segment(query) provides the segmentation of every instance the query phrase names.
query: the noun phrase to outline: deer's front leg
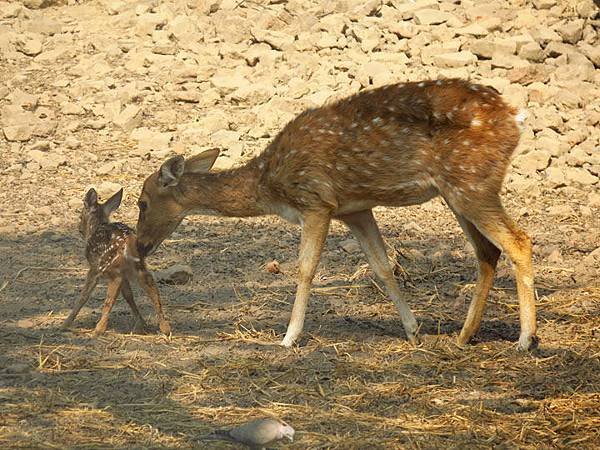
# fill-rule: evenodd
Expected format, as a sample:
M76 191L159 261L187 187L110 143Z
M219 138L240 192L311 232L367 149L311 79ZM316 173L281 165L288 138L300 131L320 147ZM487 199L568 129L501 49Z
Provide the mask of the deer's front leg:
M102 313L101 318L97 324L94 331L94 336L98 336L106 331L108 323L110 313L119 295L121 288L122 280L121 276L115 276L108 281L106 298L102 309Z
M291 347L300 335L303 328L306 310L310 294L311 285L317 268L328 231L331 218L329 213L322 212L322 213L311 212L304 215L304 221L302 229L302 233L299 256L299 267L297 291L287 331L281 345L285 347Z

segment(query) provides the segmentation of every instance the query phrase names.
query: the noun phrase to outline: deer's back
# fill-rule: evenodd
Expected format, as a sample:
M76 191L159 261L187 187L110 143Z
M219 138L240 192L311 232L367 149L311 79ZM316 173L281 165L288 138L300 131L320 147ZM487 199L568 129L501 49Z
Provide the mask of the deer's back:
M138 253L135 249L135 234L133 229L123 223L116 222L112 223L99 224L88 239L86 247L86 257L90 265L97 268L102 273L113 267L117 267L121 265L125 256L129 255L139 259L139 255L130 255L133 252Z
M330 105L305 111L286 126L255 163L264 168L262 182L283 202L301 210L323 204L340 214L379 205L403 205L421 203L443 192L447 195L470 196L498 195L510 157L518 142L519 131L515 119L515 109L505 104L495 89L459 80L440 80L391 85L363 92Z

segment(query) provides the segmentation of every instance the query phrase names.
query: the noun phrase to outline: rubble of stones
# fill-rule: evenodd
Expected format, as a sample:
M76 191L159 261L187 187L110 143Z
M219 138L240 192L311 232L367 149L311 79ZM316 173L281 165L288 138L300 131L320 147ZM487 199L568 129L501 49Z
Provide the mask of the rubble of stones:
M127 0L77 1L28 0L0 2L0 171L5 186L19 186L0 193L2 204L17 203L43 191L39 207L54 210L56 204L79 204L81 181L97 184L108 193L131 178L138 178L167 156L176 153L191 154L206 148L220 147L224 152L218 167L232 166L264 148L281 127L302 110L366 89L394 82L443 77L469 78L497 88L511 104L528 112L525 131L508 178L507 189L523 193L540 186L559 189L567 186L588 191L591 208L599 205L600 150L600 49L598 8L592 0L501 0L497 1L375 0L263 0L133 1ZM53 211L48 211L51 225L62 223Z

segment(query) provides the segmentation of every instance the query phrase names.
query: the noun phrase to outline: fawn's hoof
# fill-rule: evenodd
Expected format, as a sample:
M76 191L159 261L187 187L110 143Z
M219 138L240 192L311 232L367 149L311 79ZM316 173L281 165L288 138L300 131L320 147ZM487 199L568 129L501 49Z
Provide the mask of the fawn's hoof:
M412 334L414 335L409 335L408 338L409 343L413 345L413 346L417 346L421 344L421 342L420 338L418 334Z
M166 322L161 322L159 325L160 332L168 336L169 335L171 334L171 327L169 323L165 321Z
M96 338L103 334L106 330L107 326L97 325L92 334L93 337Z

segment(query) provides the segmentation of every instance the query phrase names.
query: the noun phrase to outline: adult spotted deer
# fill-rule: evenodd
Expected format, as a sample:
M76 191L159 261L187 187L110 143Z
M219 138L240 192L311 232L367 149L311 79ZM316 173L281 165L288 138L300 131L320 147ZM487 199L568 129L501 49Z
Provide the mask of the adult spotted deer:
M80 219L79 230L86 242L86 258L90 264L85 284L79 299L75 304L72 311L61 327L63 330L69 328L81 309L89 299L100 278L108 278L107 296L102 309L102 315L95 329L95 335L103 333L107 327L110 312L120 292L125 298L136 320L135 331L142 332L145 328L145 323L135 303L130 285L130 281L138 281L153 302L158 317L160 330L166 334L170 334L171 328L164 316L158 289L151 274L146 268L143 256L139 252L136 237L132 229L123 223L110 221L110 216L120 205L123 192L122 188L104 203L99 203L96 191L92 188L86 193Z
M397 309L409 341L417 342L417 320L402 297L388 261L383 241L372 213L374 206L401 206L419 204L441 195L450 207L473 246L479 263L479 273L473 296L458 342L464 345L478 330L501 250L505 251L514 265L519 302L521 331L518 345L519 349L529 349L537 345L531 240L507 215L502 206L499 193L511 155L518 143L520 117L493 88L456 79L394 84L366 91L329 105L305 111L288 123L263 152L240 167L223 171L209 172L219 153L212 149L187 159L177 156L170 159L146 179L139 200L138 236L142 252L151 253L174 230L186 215L206 213L239 217L275 214L302 226L298 286L287 332L281 344L288 347L296 341L302 331L311 286L332 218L345 222L360 243L371 267L384 284Z

